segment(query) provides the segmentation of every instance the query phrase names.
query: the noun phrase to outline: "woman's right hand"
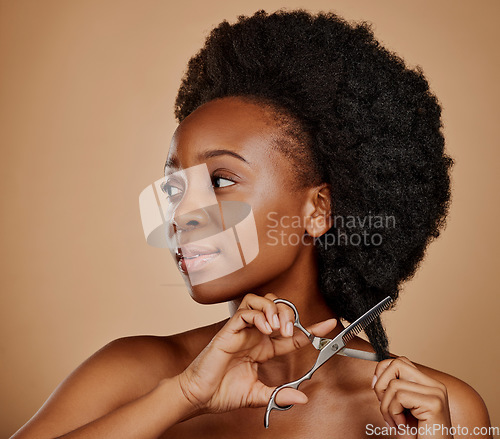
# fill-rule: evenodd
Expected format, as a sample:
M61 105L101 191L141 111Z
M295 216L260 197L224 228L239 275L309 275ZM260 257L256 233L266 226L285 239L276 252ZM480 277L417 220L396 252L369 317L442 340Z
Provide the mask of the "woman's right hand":
M310 343L306 336L300 331L293 332L294 313L292 309L284 304L275 304L273 300L278 298L271 293L263 297L248 293L243 299L237 311L198 356L178 378L183 393L197 413L220 413L244 407L259 407L266 406L274 388L267 386L258 379L258 366L272 358L289 353ZM304 393L298 390L287 388L276 394L276 403L281 406L306 403L308 399ZM335 328L337 320L330 319L308 327L308 331L317 336L324 336Z

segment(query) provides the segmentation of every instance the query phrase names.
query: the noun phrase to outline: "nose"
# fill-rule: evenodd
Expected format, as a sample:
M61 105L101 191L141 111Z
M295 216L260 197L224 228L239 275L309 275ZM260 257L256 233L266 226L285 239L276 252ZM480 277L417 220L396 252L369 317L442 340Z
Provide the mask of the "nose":
M176 178L181 180L180 189L177 196L171 199L172 201L165 219L171 223L175 231L188 231L194 229L200 229L212 222L210 206L218 205L214 191L212 181L208 172L206 165L204 164L187 168L176 174Z
M205 209L201 208L179 214L175 214L172 222L174 227L175 231L188 231L195 228L199 228L205 226L209 221L209 216Z

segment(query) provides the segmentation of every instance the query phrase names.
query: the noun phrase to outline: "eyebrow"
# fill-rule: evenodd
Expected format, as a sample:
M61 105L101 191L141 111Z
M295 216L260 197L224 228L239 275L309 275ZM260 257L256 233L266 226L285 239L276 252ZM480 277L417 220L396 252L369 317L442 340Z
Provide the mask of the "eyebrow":
M237 153L233 151L225 149L218 149L214 150L210 150L203 152L198 155L199 160L207 159L215 157L224 155L228 155L234 157L247 164L250 164L246 159ZM179 168L179 163L177 157L167 158L164 167L164 174L167 168Z
M248 164L249 163L245 158L233 151L225 149L217 149L215 150L211 150L200 153L198 157L200 159L206 159L218 156L225 155L229 155L238 159Z
M179 166L178 161L176 157L172 158L167 158L167 159L164 166L164 175L167 169L168 168L178 168Z

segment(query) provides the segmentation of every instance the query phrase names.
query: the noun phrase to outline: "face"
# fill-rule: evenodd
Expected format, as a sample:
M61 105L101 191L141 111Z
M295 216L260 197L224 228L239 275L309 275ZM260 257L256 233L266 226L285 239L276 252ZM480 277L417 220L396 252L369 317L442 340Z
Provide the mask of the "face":
M216 303L236 299L248 293L263 290L272 291L272 284L292 270L304 252L311 252L311 244L301 238L306 234L305 221L296 220L306 216L307 201L310 193L306 186L299 189L295 181L294 164L276 149L275 142L281 134L268 111L257 104L231 97L212 101L198 108L180 124L173 136L165 170L165 191L171 200L168 236L176 243L172 246L173 254L194 300L200 303ZM221 222L219 208L224 205L249 206L237 211L245 215L237 215L233 223L238 223L251 210L255 224L256 233L248 232L247 237L258 250L257 256L240 268L221 271L221 267L231 267L242 248L231 246L221 232L234 224L222 224L232 215L223 213ZM192 282L196 272L198 278L206 281ZM212 273L228 273L213 277ZM219 236L218 240L210 237Z

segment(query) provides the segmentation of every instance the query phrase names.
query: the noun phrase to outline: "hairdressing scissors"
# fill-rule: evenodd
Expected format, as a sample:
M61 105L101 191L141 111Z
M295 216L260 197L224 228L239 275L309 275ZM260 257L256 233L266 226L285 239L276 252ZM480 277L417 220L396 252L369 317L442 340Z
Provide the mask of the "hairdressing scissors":
M390 306L393 301L390 296L388 296L352 323L333 339L318 337L314 336L301 325L299 318L299 314L295 306L290 302L284 299L275 299L274 303L283 303L292 308L295 316L294 326L301 330L308 338L314 347L320 351L315 364L304 376L292 382L281 385L274 390L271 396L266 410L264 422L265 428L269 428L269 417L272 410L274 409L283 411L291 408L293 404L285 406L279 406L275 400L277 393L284 388L290 388L297 389L302 382L310 379L316 370L332 357L336 354L361 359L373 361L377 361L377 355L374 353L352 349L346 347L347 342L371 323L386 309Z

